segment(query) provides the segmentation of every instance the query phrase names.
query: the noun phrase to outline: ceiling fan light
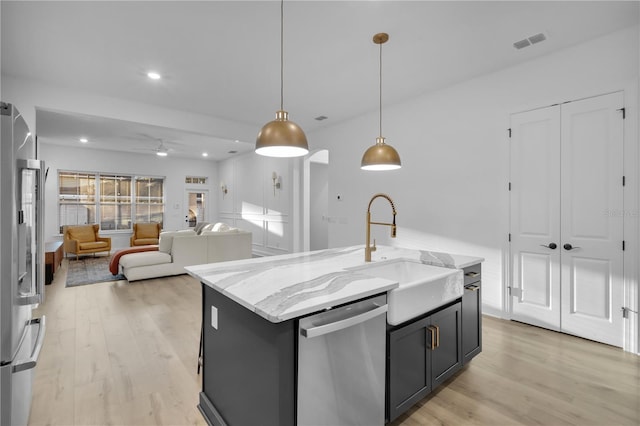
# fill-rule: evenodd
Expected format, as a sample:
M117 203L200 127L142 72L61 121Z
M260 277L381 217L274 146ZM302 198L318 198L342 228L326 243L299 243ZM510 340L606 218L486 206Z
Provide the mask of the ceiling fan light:
M399 154L392 146L385 143L385 137L378 137L376 140L376 144L368 148L363 155L361 162L361 170L379 171L392 170L401 168L401 162Z
M288 112L279 109L276 114L276 119L264 125L258 134L256 141L255 152L260 155L274 157L297 157L305 155L309 152L307 139L303 130L295 123L288 120Z

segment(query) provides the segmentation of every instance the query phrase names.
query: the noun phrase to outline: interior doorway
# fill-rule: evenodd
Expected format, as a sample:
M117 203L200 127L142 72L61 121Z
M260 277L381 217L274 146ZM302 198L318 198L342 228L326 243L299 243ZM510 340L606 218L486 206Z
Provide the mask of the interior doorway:
M304 225L303 242L305 251L325 249L329 247L328 234L328 201L329 197L328 186L329 150L320 150L305 158L304 165Z
M209 214L208 213L208 190L193 190L187 189L185 193L185 204L184 222L183 229L194 229L198 223L208 221Z

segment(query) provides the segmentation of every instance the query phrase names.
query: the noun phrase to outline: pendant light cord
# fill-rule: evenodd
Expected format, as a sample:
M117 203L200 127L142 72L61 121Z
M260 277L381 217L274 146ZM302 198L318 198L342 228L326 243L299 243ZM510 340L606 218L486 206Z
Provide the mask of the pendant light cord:
M382 137L382 42L378 45L380 46L379 63L379 74L380 78L379 85L379 90L380 94L379 99L379 129L380 131L379 136Z
M281 41L280 39L281 56L280 60L281 70L280 75L281 79L280 81L281 85L280 96L280 110L284 110L283 105L283 91L284 77L283 70L284 66L283 57L284 41L283 43L284 33L284 0L281 0L281 28L280 35Z

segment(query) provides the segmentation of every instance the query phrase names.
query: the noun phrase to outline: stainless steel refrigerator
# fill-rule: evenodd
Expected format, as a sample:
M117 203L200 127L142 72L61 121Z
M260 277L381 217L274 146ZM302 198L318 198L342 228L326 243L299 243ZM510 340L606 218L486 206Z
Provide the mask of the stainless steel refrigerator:
M26 122L17 109L11 104L0 102L1 131L0 148L0 362L0 425L26 425L28 420L32 397L33 372L42 346L45 332L45 318L32 318L32 308L44 300L44 277L43 204L44 182L42 162L38 161L34 136L30 133Z

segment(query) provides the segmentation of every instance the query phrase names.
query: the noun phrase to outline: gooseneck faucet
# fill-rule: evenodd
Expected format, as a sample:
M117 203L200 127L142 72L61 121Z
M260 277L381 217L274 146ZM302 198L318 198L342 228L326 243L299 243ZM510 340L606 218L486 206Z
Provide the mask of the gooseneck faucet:
M366 231L365 254L365 262L371 262L371 252L376 251L375 240L372 247L370 244L370 229L372 224L375 225L391 226L391 237L394 238L396 237L396 211L394 203L392 199L387 195L382 193L378 193L373 196L369 202L367 210L366 219ZM377 222L372 222L370 209L372 204L375 199L380 197L385 198L390 204L392 209L393 219L393 223Z

